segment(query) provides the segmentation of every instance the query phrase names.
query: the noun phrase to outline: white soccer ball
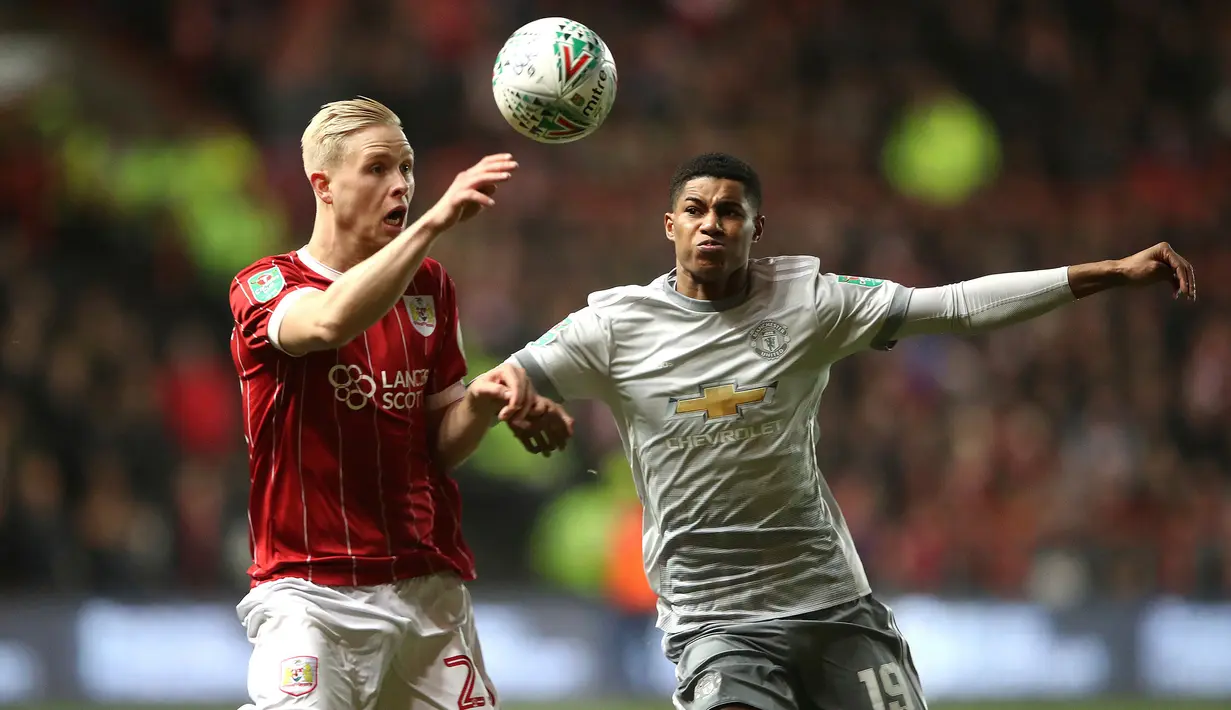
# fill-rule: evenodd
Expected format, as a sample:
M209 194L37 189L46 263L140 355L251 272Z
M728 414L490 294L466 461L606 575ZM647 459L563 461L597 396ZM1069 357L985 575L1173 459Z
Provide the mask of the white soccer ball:
M494 98L503 116L518 133L541 143L565 143L578 140L594 132L605 120L614 102L618 83L616 66L610 50L597 34L582 24L565 18L551 17L537 20L523 26L509 37L496 58L492 80Z

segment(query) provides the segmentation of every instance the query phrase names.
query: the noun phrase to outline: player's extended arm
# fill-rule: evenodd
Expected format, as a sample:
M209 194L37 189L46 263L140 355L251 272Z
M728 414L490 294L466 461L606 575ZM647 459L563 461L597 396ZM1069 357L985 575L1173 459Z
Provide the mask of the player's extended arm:
M430 439L434 444L433 460L444 470L454 469L473 453L496 420L526 425L525 418L535 409L531 406L538 397L524 370L514 364L504 363L477 377L469 384L463 397L432 415Z
M304 289L288 307L278 329L276 343L287 353L301 355L311 351L333 349L348 343L382 318L405 292L437 237L449 228L495 203L491 196L499 183L507 180L517 165L508 154L489 155L472 167L459 174L451 186L435 205L391 242L371 256L345 272L325 291Z
M1171 281L1175 297L1196 298L1195 276L1192 265L1164 242L1126 258L1037 271L998 274L946 286L914 289L904 319L895 337L945 332L973 332L1017 323L1043 314L1074 300L1116 287Z

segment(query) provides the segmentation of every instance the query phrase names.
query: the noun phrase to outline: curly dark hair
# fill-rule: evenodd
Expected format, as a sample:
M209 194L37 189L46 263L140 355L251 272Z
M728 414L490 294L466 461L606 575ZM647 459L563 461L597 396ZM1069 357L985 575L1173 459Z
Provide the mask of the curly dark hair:
M670 205L673 210L676 201L685 184L691 180L700 177L709 177L734 180L742 183L752 207L759 212L762 202L762 192L760 178L754 169L747 163L731 155L724 153L705 153L689 159L677 168L670 182Z

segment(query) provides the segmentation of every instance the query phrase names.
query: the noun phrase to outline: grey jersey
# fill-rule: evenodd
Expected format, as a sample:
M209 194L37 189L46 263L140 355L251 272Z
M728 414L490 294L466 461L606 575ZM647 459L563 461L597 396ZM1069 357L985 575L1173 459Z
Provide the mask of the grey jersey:
M659 598L659 626L669 635L695 631L707 625L779 618L847 602L871 590L842 516L818 467L815 453L818 440L817 412L832 362L862 349L888 348L909 302L910 290L891 282L825 274L814 257L775 257L752 261L748 293L723 301L697 301L676 292L670 273L645 286L627 286L591 294L588 304L515 355L542 393L559 400L598 399L608 404L614 415L644 509L643 557L648 579Z

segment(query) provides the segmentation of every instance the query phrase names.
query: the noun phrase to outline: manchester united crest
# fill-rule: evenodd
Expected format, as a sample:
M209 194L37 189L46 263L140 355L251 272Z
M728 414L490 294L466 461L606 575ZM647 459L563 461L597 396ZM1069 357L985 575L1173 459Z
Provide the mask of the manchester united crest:
M752 329L749 339L749 344L760 357L770 360L776 359L782 356L791 340L787 333L786 327L772 320L763 320Z
M700 700L716 693L720 687L721 681L721 677L717 671L709 671L701 676L696 682L694 690L694 700Z

